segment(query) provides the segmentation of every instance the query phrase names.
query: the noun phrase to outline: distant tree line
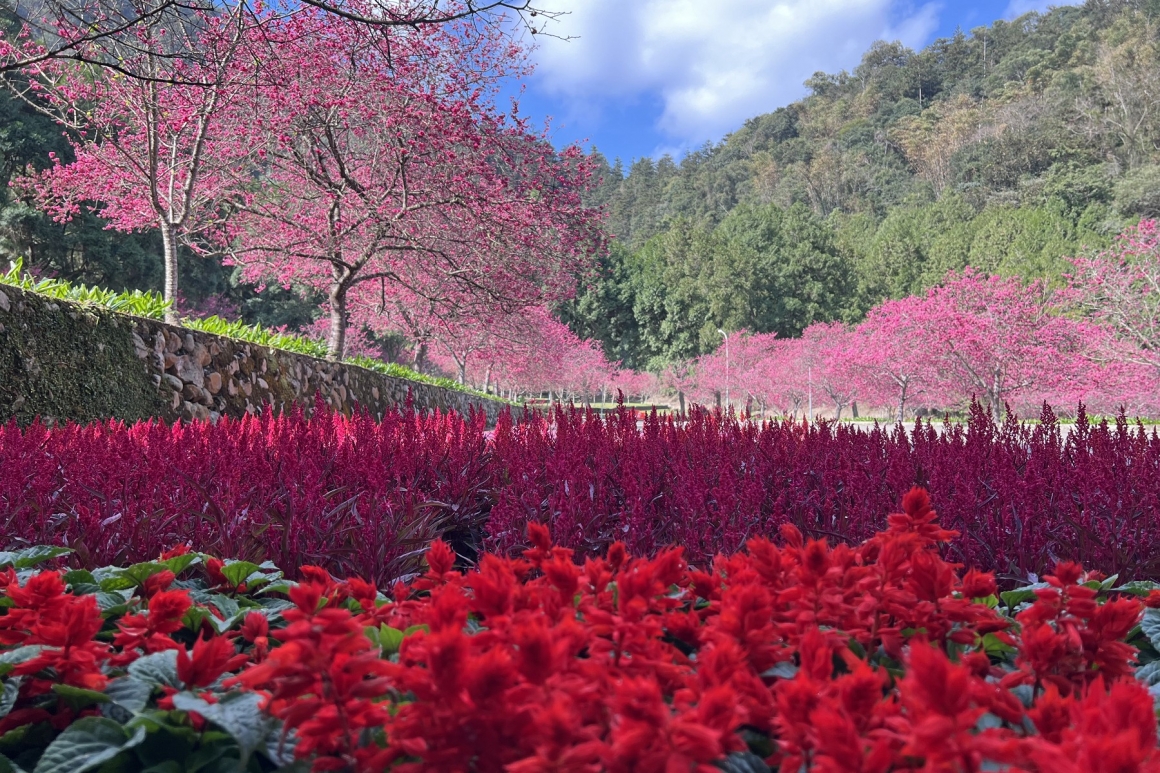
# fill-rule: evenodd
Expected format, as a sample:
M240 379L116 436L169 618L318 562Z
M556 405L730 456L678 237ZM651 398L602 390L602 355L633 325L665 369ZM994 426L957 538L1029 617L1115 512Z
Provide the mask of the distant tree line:
M896 43L876 42L853 72L817 73L806 82L810 95L772 113L753 118L722 142L691 153L678 162L669 157L610 163L596 152L605 180L592 199L607 209L609 230L617 238L597 280L559 312L580 336L597 338L608 356L630 367L654 369L716 349L720 329L795 336L814 321L857 322L878 302L924 292L951 272L971 266L984 272L1061 284L1071 256L1106 247L1125 226L1160 213L1160 0L1093 0L954 34L916 52Z

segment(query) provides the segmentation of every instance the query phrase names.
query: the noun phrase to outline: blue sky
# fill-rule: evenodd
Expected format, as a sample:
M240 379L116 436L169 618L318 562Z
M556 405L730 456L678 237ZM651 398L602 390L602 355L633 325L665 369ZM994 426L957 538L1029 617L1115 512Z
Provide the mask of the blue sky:
M916 49L961 27L964 31L999 18L1014 18L1023 13L1066 3L1061 0L984 0L980 2L883 0L543 0L536 5L569 12L549 29L569 41L541 37L533 58L537 66L520 100L522 113L538 121L552 117L552 138L558 146L580 141L597 147L607 156L626 160L669 152L676 156L722 137L751 117L794 101L806 92L801 83L817 70L832 72L855 67L868 46L876 39L900 40Z

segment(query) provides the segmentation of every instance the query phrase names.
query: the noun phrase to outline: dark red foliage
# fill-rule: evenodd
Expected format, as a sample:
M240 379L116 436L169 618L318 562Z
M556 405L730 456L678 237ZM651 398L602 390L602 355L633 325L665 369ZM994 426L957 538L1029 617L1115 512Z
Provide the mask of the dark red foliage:
M417 570L419 551L438 535L469 556L484 546L505 555L526 547L528 524L548 524L551 540L584 556L599 555L620 539L634 555L653 555L669 544L682 545L691 563L703 567L717 552L735 552L749 537L778 535L789 524L808 537L857 542L874 535L911 486L926 486L939 504L942 526L960 533L943 551L947 559L994 572L1005 586L1050 572L1057 561L1071 560L1122 579L1160 577L1160 438L1126 423L1088 425L1083 418L1065 438L1049 410L1040 425L995 424L977 408L966 427L867 430L831 424L745 423L701 412L682 424L650 417L641 428L627 410L601 420L578 410L557 412L551 421L502 418L494 434L486 432L482 418L391 413L380 423L365 417L270 417L181 426L105 424L58 428L0 426L0 549L38 542L72 546L85 566L149 559L173 544L249 560L272 560L296 578L303 565L316 564L342 576L356 574L381 583ZM918 532L931 529L921 502L907 502L904 515ZM936 592L940 578L928 577L929 592Z
M482 416L467 418L436 414L423 416L408 412L388 414L381 423L364 416L327 415L309 420L298 414L202 424L166 426L158 423L70 425L62 428L0 426L0 549L36 543L72 546L83 565L127 564L152 558L175 545L258 563L270 559L294 577L302 565L321 564L336 572L386 582L418 568L417 550L456 527L474 526L487 514L482 508L491 476Z

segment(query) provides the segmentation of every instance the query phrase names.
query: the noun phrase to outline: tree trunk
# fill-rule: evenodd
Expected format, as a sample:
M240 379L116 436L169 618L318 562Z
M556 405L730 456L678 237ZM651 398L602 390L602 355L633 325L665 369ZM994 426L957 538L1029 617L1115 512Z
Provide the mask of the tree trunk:
M836 411L835 420L840 422L842 413L844 406L842 403L836 403Z
M466 385L466 354L462 360L456 359L458 370L458 383L461 385Z
M851 405L852 417L856 419L859 418L858 406L855 400Z
M335 284L331 289L329 296L329 329L327 353L327 359L334 361L340 361L345 353L345 342L347 321L346 288L341 284Z
M683 391L679 391L678 393L680 412L681 417L684 418L686 415L686 408L685 395Z
M483 390L485 394L490 394L490 380L492 368L492 365L488 364L485 374L484 388Z
M993 378L990 397L992 417L995 423L998 424L1002 422L1002 405L1001 401L1002 395L1002 383L1000 373L995 373Z
M426 365L426 360L427 346L425 342L420 342L415 357L415 371L421 374L424 373Z
M170 223L162 221L160 225L163 249L164 279L164 299L171 304L165 313L165 322L172 324L178 324L180 320L179 314L175 306L178 289L178 265L177 260L178 246L176 228Z

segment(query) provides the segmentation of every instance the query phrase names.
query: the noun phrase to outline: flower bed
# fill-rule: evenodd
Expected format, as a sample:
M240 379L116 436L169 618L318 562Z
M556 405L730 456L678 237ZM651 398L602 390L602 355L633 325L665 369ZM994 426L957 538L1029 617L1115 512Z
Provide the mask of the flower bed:
M445 542L431 545L424 575L384 595L364 580L336 580L318 567L301 567L301 583L288 582L270 565L222 561L179 548L141 565L92 571L36 569L62 551L36 548L0 558L0 771L187 770L445 771L657 771L813 771L960 770L1097 771L1160 770L1151 685L1160 677L1160 609L1160 594L1150 582L1123 587L1064 563L1041 585L998 594L993 576L972 570L964 573L939 558L937 544L955 536L939 527L925 491L913 490L885 531L855 547L805 539L792 525L782 528L782 546L754 538L743 551L697 570L674 548L649 558L632 558L622 542L578 566L570 550L552 546L546 528L530 527L531 547L519 558L484 557L477 569L462 574Z
M843 426L770 423L760 426L695 412L686 424L651 418L640 431L630 412L619 412L602 421L577 411L558 412L551 424L535 416L516 423L505 417L491 437L480 419L392 413L379 422L333 415L307 420L297 415L176 426L108 424L57 428L0 426L0 550L40 543L72 547L77 565L91 567L147 560L172 544L188 543L196 550L255 561L273 560L293 578L306 563L384 584L415 571L423 547L440 535L469 557L484 548L511 556L524 547L529 523L548 523L555 542L585 555L601 555L618 539L637 555L651 555L671 544L683 545L690 560L702 565L718 552L733 553L751 536L773 536L788 522L809 536L858 542L881 530L885 515L912 485L926 486L938 500L946 525L963 533L947 547L946 557L997 574L1004 588L1026 582L1064 559L1128 579L1160 578L1160 439L1123 423L1090 426L1082 419L1064 440L1050 412L1033 428L1010 421L998 427L977 409L966 428L868 431Z

